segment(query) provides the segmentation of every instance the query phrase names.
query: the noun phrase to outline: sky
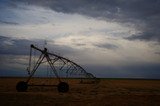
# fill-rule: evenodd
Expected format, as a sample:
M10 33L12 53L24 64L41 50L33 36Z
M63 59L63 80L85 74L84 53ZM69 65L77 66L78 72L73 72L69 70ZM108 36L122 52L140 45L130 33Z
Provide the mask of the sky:
M30 44L33 44L43 49L45 41L47 42L47 48L52 52L70 59L83 67L87 71L93 74L97 77L110 78L135 78L160 79L160 20L160 0L37 0L0 0L0 71L0 76L26 76L27 74L26 69L28 65Z

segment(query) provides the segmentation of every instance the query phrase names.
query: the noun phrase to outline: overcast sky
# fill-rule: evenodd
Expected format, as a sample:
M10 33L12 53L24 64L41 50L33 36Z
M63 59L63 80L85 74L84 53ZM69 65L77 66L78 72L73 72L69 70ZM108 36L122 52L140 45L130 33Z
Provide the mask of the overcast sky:
M48 41L46 46L50 49L50 51L64 56L72 60L85 68L89 72L93 73L96 77L117 78L160 78L160 4L160 0L0 0L0 71L0 76L23 76L27 74L26 69L28 62L28 57L30 44L34 44L41 48L43 47L44 41Z

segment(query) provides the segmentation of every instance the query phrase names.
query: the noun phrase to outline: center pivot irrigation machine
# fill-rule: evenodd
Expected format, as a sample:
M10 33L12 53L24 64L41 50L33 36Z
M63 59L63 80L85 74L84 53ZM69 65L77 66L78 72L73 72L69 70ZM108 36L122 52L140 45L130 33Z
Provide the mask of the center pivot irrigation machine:
M47 48L44 48L43 50L37 47L32 44L30 47L30 54L29 63L29 67L27 68L29 76L27 80L26 81L22 81L18 82L16 87L17 91L22 92L27 91L28 86L56 86L59 92L68 92L69 88L69 84L66 82L62 81L62 79L67 78L78 78L82 80L79 82L83 83L83 80L86 79L90 79L93 83L96 82L96 77L95 77L90 73L86 72L81 66L70 60L59 55L52 53L49 52ZM40 85L29 84L30 81L33 76L40 66L41 65L47 65L43 63L47 63L47 64L50 69L52 75L53 76L49 78L55 78L57 79L59 83L56 85L48 85L44 84ZM38 51L39 55L39 57L37 57L36 62L33 54L34 53L36 52L34 51ZM34 58L34 63L33 61ZM38 56L37 54L36 56Z

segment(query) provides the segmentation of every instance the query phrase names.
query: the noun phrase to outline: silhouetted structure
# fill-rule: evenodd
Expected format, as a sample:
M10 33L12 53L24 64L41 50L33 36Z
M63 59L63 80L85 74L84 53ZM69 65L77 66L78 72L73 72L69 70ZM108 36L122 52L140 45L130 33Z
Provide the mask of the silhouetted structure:
M33 45L30 46L30 50L29 67L27 68L28 70L29 76L27 80L28 81L22 81L18 82L17 86L16 87L17 91L22 92L27 90L28 86L57 86L59 92L68 92L69 88L69 87L68 83L64 82L62 82L60 77L66 77L81 78L81 83L83 83L83 79L93 79L92 83L97 78L95 77L90 73L86 72L81 66L70 60L61 56L57 55L53 53L48 52L47 48L44 48L44 50L42 50L37 47ZM36 71L41 64L46 63L46 61L49 65L51 70L54 74L57 79L58 79L59 83L58 85L30 85L28 84L30 80L33 76ZM39 57L33 66L34 67L30 67L32 66L32 55L33 49L40 52L41 53ZM59 75L58 72L62 72L62 76Z

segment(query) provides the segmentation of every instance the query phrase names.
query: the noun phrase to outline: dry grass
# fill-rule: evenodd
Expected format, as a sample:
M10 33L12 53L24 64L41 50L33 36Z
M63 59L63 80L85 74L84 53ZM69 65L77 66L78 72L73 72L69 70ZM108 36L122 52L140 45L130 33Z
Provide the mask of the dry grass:
M70 91L67 93L60 93L58 92L56 87L29 87L28 91L26 92L17 92L15 88L17 82L19 81L26 80L25 78L0 78L0 106L53 106L99 106L105 106L103 105L112 106L144 106L159 106L160 104L160 80L121 80L101 79L100 83L96 84L79 84L79 80L77 79L71 79L65 80L69 83L70 87ZM39 78L36 78L32 79L31 83L37 83L45 84L47 83L52 84L56 84L59 82L56 80L51 78L51 82L49 82L50 80Z

